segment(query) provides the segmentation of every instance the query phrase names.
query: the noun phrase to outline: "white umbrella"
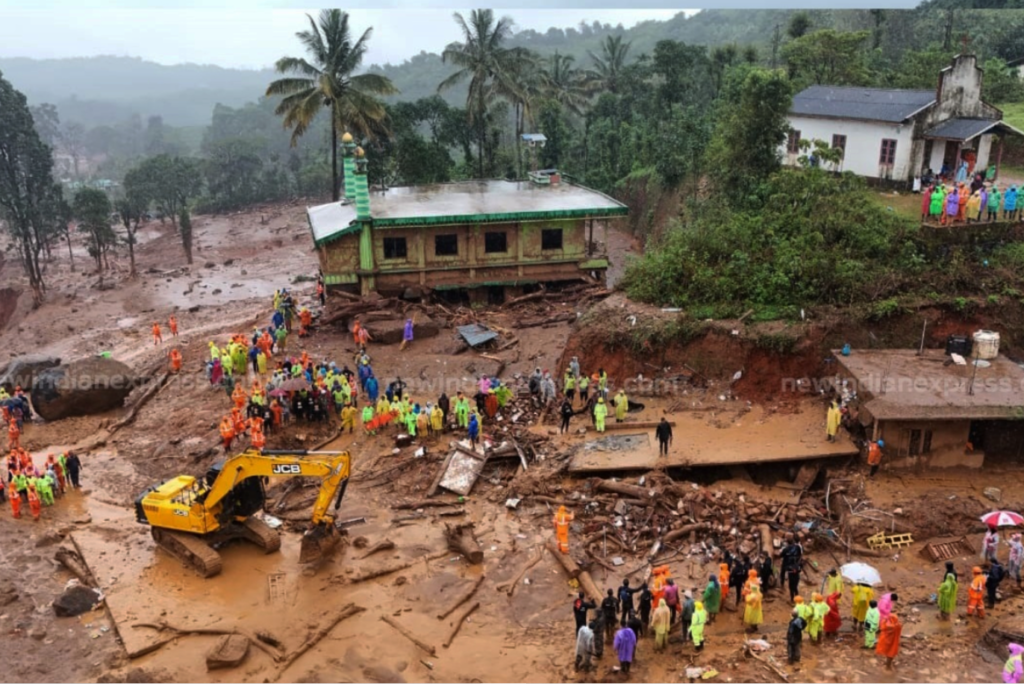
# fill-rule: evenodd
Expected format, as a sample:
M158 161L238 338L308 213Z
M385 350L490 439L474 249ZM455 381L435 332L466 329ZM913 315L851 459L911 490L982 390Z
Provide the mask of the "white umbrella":
M879 572L874 567L862 562L853 562L841 566L841 576L855 583L860 583L872 586L881 584L881 578Z

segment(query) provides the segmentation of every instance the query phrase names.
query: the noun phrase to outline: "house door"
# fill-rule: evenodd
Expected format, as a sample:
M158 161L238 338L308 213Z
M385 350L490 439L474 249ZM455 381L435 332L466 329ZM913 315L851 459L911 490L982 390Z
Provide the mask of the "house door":
M952 175L956 173L957 163L957 157L959 145L956 141L946 141L943 159L943 167L947 170L948 174Z
M924 149L921 172L923 172L931 168L931 158L933 150L933 139L927 139L924 145ZM936 170L932 169L933 173Z

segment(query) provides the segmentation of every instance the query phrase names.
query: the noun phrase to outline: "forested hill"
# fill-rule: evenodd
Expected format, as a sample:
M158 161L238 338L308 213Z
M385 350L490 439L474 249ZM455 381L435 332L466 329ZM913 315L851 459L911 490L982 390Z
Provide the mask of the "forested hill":
M274 76L271 70L228 69L211 65L184 64L168 66L129 57L98 56L94 57L37 60L24 58L0 58L0 72L25 94L31 104L50 103L57 106L62 121L76 121L88 127L124 120L136 114L146 117L159 114L167 124L176 126L209 125L214 105L218 103L236 107L258 99Z

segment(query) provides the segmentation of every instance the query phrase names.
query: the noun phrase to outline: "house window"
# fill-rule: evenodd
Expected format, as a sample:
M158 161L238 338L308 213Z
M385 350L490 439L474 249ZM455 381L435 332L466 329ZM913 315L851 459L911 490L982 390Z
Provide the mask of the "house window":
M384 259L403 259L407 258L407 247L406 238L402 237L386 237L383 239Z
M453 256L458 255L458 236L454 234L435 235L435 256Z
M842 150L842 154L839 159L845 158L845 151L847 140L847 136L843 135L834 134L832 137L832 141L831 146L834 149L838 149Z
M559 250L563 248L563 233L562 229L542 229L542 250Z
M897 141L894 139L883 139L881 142L879 165L885 165L890 166L894 164L895 158Z
M799 143L801 139L801 131L791 129L788 134L787 151L791 154L795 154L799 152Z
M507 253L507 232L486 232L484 238L485 253Z

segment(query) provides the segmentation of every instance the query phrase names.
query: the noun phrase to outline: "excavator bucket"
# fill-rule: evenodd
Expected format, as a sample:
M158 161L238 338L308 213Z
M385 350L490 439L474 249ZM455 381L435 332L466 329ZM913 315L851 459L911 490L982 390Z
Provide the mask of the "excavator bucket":
M303 564L315 563L320 561L331 553L337 546L341 537L336 526L322 523L314 526L304 534L301 542L299 562Z

